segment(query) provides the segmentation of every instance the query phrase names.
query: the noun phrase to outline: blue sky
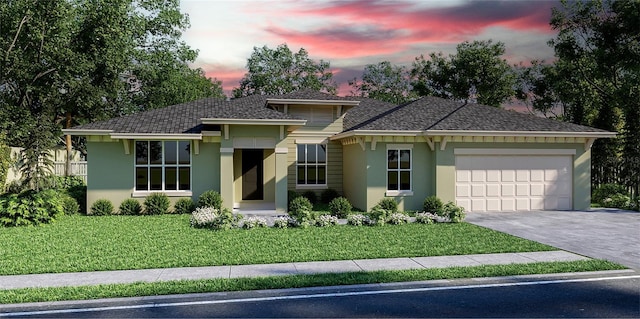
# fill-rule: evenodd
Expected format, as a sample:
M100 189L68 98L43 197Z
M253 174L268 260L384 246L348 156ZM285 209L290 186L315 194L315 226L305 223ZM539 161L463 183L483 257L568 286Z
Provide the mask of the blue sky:
M313 59L329 61L341 95L349 93L347 81L361 74L365 65L387 60L400 65L410 65L416 56L433 52L453 53L457 44L464 41L483 40L491 39L505 43L506 51L505 58L511 63L528 62L534 59L549 61L553 58L553 51L546 43L557 34L549 26L551 8L558 5L558 0L529 0L479 1L447 0L435 1L427 0L411 1L407 0L389 1L377 0L289 1L264 0L260 1L200 0L181 0L181 10L190 16L191 28L183 34L183 39L193 48L199 50L199 56L193 66L205 69L207 76L222 80L226 92L239 85L238 81L246 71L245 64L254 47L266 45L272 48L285 42L294 52L303 46Z

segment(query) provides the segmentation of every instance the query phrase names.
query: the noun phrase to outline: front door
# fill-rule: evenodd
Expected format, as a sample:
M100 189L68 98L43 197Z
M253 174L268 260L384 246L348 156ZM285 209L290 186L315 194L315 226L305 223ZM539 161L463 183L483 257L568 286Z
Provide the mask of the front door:
M263 149L242 149L242 200L263 200Z

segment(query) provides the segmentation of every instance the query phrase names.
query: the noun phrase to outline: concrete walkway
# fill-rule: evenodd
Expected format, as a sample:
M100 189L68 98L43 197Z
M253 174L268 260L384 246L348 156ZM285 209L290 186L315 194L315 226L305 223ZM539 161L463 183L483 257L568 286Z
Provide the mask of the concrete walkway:
M336 273L347 272L436 268L444 268L460 266L469 266L515 264L542 262L586 260L590 258L564 251L550 251L546 252L535 252L446 256L356 260L334 261L302 262L270 264L200 267L132 270L67 273L0 276L0 290L24 288L47 287L80 286L108 284L122 284L138 282L150 282L223 278L259 277L293 275L302 274Z

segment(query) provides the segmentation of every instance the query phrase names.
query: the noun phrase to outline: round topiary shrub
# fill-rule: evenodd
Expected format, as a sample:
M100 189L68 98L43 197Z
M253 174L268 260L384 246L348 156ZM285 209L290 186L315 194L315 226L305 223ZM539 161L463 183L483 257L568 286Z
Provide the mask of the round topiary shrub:
M177 200L175 204L174 205L174 211L172 211L176 214L190 214L196 209L196 205L195 204L191 198L182 198L178 200Z
M63 203L64 211L67 214L75 214L79 213L80 209L80 207L77 201L72 197L68 195L64 195L62 199L63 199Z
M288 212L289 216L294 219L301 224L307 222L307 223L312 220L312 213L313 206L309 200L305 197L298 197L291 201Z
M383 225L387 222L388 218L392 213L378 205L375 205L368 214L370 220L372 224Z
M167 214L170 206L170 201L167 195L163 193L152 193L145 198L144 205L144 209L143 213L147 215L154 215Z
M142 213L142 209L141 205L138 200L137 200L131 198L127 199L126 199L120 204L119 209L119 213L123 215L139 215Z
M340 194L335 190L330 188L322 191L321 196L321 202L324 203L328 204L329 203L336 198L340 197Z
M466 215L463 207L455 205L453 202L448 202L448 203L444 205L443 210L444 216L448 218L451 222L456 223L462 222L465 219Z
M197 207L212 207L219 211L221 210L223 201L221 196L218 192L211 190L209 190L200 195L198 199Z
M423 210L430 213L437 214L442 211L443 205L444 205L442 201L436 196L429 196L424 200L423 205Z
M90 209L89 215L101 216L105 215L109 215L113 214L114 210L113 204L109 200L105 199L98 199L98 200L94 202Z
M350 214L352 210L352 206L346 198L342 197L338 197L334 199L329 203L329 209L331 213L333 216L337 216L339 218L345 218Z
M381 208L389 212L390 213L394 213L398 212L398 204L395 199L391 198L383 198L376 204Z
M312 205L316 203L317 203L317 195L314 191L310 190L308 190L304 192L303 191L302 196L306 198L310 201Z

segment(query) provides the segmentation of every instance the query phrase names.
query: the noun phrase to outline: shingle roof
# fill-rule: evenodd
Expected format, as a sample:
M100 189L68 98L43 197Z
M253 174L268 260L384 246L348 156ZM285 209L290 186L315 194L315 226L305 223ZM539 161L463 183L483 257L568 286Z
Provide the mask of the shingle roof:
M359 105L348 110L344 118L343 125L344 131L364 130L408 130L412 131L439 130L502 131L596 132L606 132L595 128L572 124L482 105L460 102L434 97L427 97L398 106L390 103L359 97L340 97L311 90L302 90L296 92L275 96L256 95L230 100L208 98L107 120L74 127L75 130L111 130L116 133L162 133L166 134L185 133L200 133L203 127L201 118L238 119L269 119L282 120L297 119L296 117L268 108L266 104L268 98L285 99L361 101Z
M598 129L554 120L483 105L459 102L435 97L425 97L416 101L388 109L381 108L382 112L356 124L353 118L349 118L349 127L345 126L345 131L354 130L458 130L481 131L538 131L561 132L605 132Z

